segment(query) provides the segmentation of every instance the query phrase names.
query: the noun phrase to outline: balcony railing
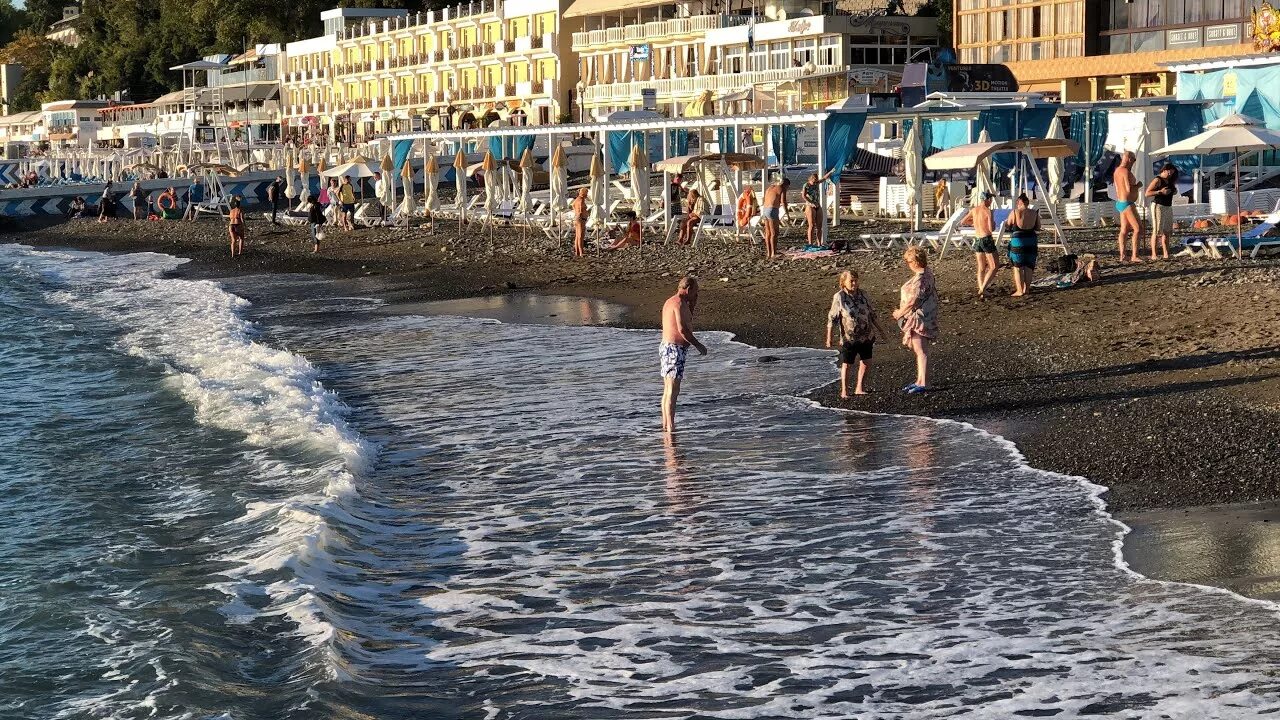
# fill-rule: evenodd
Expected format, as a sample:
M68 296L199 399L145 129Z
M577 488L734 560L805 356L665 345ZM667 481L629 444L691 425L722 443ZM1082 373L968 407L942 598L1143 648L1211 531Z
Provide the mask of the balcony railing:
M606 29L576 32L572 36L572 49L576 51L593 46L648 42L658 39L671 36L692 35L711 30L744 25L750 23L750 17L741 15L703 15L692 17L650 22Z
M584 97L585 101L603 103L623 101L639 103L642 89L653 88L660 99L689 97L705 90L716 92L736 91L748 86L793 81L812 76L819 76L845 71L845 66L827 66L818 66L814 73L806 74L802 68L794 68L737 73L704 75L694 77L657 80L646 80L590 85L585 88Z
M437 11L418 12L409 15L370 21L345 28L339 35L339 40L352 40L367 36L408 31L416 27L471 18L486 14L497 14L501 11L499 5L502 0L476 0Z

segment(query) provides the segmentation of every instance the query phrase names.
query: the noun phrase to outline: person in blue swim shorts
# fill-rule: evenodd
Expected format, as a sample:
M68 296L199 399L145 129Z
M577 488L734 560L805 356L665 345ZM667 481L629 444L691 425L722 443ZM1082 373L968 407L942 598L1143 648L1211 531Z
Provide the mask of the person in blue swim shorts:
M1116 198L1115 207L1119 215L1119 231L1117 236L1119 260L1123 263L1126 259L1125 250L1125 242L1126 234L1130 236L1129 262L1141 262L1138 253L1143 227L1137 212L1136 203L1142 184L1135 176L1133 172L1136 156L1132 151L1126 151L1122 154L1120 164L1113 173L1114 193Z
M692 345L702 355L707 355L707 348L693 335L692 313L697 301L699 288L697 278L687 276L681 279L676 293L665 302L662 312L662 338L659 349L660 374L664 382L664 391L661 405L664 433L675 433L675 409L684 373L688 349Z

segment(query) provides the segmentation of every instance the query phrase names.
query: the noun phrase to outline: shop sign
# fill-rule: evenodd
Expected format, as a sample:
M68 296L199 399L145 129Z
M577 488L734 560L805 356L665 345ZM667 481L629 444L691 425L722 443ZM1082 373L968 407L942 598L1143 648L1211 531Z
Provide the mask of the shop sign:
M1223 77L1223 86L1222 93L1223 97L1234 97L1237 93L1237 87L1238 79L1235 72L1227 72Z
M631 62L645 62L649 60L651 55L651 46L647 44L630 46L629 57Z
M1187 28L1167 31L1167 36L1166 43L1168 47L1178 47L1199 46L1202 44L1201 39L1201 28Z
M1207 45L1224 44L1237 44L1240 40L1240 25L1236 24L1228 24L1226 25L1219 25L1209 26L1204 29L1204 43Z
M1019 83L1007 66L1002 64L954 64L945 66L946 90L950 92L994 92L999 93L1018 92ZM936 90L931 86L930 91Z

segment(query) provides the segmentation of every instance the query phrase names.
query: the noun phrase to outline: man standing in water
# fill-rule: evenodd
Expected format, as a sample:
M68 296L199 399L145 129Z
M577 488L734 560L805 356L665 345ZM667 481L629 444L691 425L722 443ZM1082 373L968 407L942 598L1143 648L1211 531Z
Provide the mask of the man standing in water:
M662 339L659 349L660 373L664 381L664 391L661 405L664 433L674 433L676 429L675 422L675 409L683 376L688 348L693 345L702 356L707 354L707 348L693 336L692 313L698 298L699 288L697 278L687 275L680 281L676 293L665 302L662 312Z
M1118 244L1119 258L1120 262L1125 262L1125 235L1131 232L1130 255L1130 262L1136 263L1141 262L1138 252L1142 231L1142 224L1137 212L1136 204L1139 191L1143 185L1135 178L1132 168L1136 161L1136 155L1130 151L1125 151L1118 166L1113 175L1116 198L1115 207L1120 216L1119 223Z

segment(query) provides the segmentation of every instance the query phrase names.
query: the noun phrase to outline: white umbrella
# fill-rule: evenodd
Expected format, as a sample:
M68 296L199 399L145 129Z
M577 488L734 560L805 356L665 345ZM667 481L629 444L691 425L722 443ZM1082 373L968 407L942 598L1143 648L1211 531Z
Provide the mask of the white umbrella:
M975 187L970 200L970 206L975 207L981 203L982 193L988 193L994 196L998 195L992 180L992 162L990 158L986 158L979 163L976 169ZM987 143L991 142L987 129L983 128L979 135L977 142L982 143Z
M333 168L321 170L320 175L326 178L339 178L345 176L353 178L368 178L374 175L375 171L364 158L358 156L355 160L338 165Z
M917 120L912 126L906 139L903 152L904 178L908 196L908 207L912 213L911 218L913 230L920 230L919 220L922 216L922 189L923 173L922 150L919 125L923 121Z
M297 169L300 179L299 206L310 202L310 192L309 173L310 165L306 157L304 156L299 160Z
M1206 131L1163 148L1151 154L1159 156L1182 155L1209 155L1233 151L1235 155L1235 177L1237 228L1237 255L1242 258L1242 229L1240 223L1240 190L1239 161L1242 151L1260 150L1280 148L1280 134L1260 126L1256 119L1234 113L1210 124Z
M411 163L406 159L402 169L402 175L404 186L404 197L398 211L400 215L404 220L407 226L411 217L416 211L416 200L413 190L413 172Z
M589 223L591 227L599 227L603 222L604 206L606 202L607 190L607 174L603 167L603 162L599 152L594 152L592 158L589 175L590 181L589 199L590 203L590 212Z
M281 168L285 174L286 180L286 187L285 194L291 201L298 196L298 188L295 182L295 171L293 157L293 151L291 147L284 151L281 164Z
M1138 182L1144 184L1150 180L1148 176L1152 166L1151 157L1148 151L1148 132L1147 115L1144 111L1141 127L1133 151L1135 155L1135 160L1133 171ZM1140 191L1138 195L1137 205L1143 206L1147 205L1145 193Z
M1062 158L1052 157L1047 160L1047 182L1049 186L1046 193L1048 202L1055 207L1059 204L1062 192L1062 180L1064 169L1064 162ZM1055 117L1051 122L1045 138L1057 140L1065 139L1060 119Z
M380 165L382 174L383 183L382 196L377 199L388 211L396 206L396 180L394 171L395 167L394 162L389 154L384 154ZM406 157L406 166L408 165L408 161Z
M636 211L640 218L647 218L650 210L650 200L649 195L650 183L648 159L648 154L637 144L633 144L632 150L629 161L631 176L631 187Z
M551 158L550 177L550 196L552 209L558 214L564 210L568 191L567 182L566 156L563 147L558 144Z
M439 209L439 200L437 190L437 186L439 179L439 166L437 157L433 154L428 157L424 166L424 205L433 217Z
M501 181L498 175L496 161L491 151L486 150L482 164L484 183L484 199L483 203L487 218L491 220L497 200L497 193L500 192L498 185Z
M532 152L532 148L526 148L520 160L521 178L521 188L519 204L520 213L530 213L532 204L530 196L533 182L534 166L534 161Z
M455 157L454 164L457 207L460 227L466 222L467 194L467 184L466 162L465 155L460 147Z

